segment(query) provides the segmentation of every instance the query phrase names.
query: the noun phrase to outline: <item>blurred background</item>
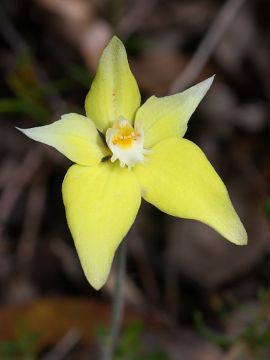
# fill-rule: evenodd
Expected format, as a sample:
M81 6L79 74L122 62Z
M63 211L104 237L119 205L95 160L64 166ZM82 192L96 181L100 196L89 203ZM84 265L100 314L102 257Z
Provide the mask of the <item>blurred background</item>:
M216 73L213 86L191 119L186 136L202 148L227 185L234 204L248 232L249 244L245 247L234 246L206 226L196 222L169 217L148 204L143 203L137 219L126 239L128 248L127 276L125 282L125 324L115 359L143 360L265 360L270 359L270 208L270 5L269 0L110 0L2 0L0 4L0 137L0 359L38 359L49 360L72 359L99 359L99 352L110 318L114 273L113 269L105 287L99 293L93 290L84 277L66 222L61 195L61 184L66 171L71 164L66 158L52 149L29 140L13 128L39 126L57 120L61 114L72 111L84 114L84 99L93 78L101 52L114 33L125 42L131 67L137 79L144 100L153 94L162 96L179 91Z

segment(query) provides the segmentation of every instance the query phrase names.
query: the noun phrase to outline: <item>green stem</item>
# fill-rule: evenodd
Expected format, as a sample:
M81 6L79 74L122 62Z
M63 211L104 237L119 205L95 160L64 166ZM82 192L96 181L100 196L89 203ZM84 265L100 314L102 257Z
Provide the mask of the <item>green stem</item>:
M112 319L109 334L104 347L103 351L103 355L102 360L112 360L117 344L121 326L122 322L124 306L123 285L124 277L125 273L126 251L124 240L120 245L117 251L115 262L116 262L115 282L115 286L114 291L113 300Z

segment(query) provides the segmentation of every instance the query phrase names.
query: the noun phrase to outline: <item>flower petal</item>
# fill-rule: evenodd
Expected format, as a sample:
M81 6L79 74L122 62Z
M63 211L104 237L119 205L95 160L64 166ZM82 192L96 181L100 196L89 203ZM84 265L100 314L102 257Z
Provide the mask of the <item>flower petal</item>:
M247 243L247 234L241 222L232 205L227 191L225 186L201 150L193 143L185 139L170 138L161 142L154 146L144 165L137 165L134 170L142 187L142 194L143 198L157 207L161 210L173 216L198 220L212 227L230 241L239 245L243 245Z
M144 131L145 141L145 148L149 148L161 140L166 138L179 136L183 137L187 129L187 123L193 113L203 98L213 82L214 76L193 86L183 92L173 95L160 98L153 96L148 99L139 109L136 114L135 127L142 129Z
M106 132L107 128L112 126L112 123L122 117L130 121L133 121L135 113L140 105L140 94L136 80L130 70L124 45L122 43L115 35L105 49L101 57L96 75L89 92L86 98L85 105L87 116L93 119L98 129L104 133Z
M83 165L94 165L99 163L102 158L110 154L109 150L103 143L92 121L84 116L74 113L70 113L62 116L60 120L48 125L26 129L16 128L32 139L43 143L53 147L62 153L73 162Z
M114 254L118 246L134 221L141 202L141 195L139 185L133 173L126 168L120 168L118 164L113 164L110 162L105 162L96 166L90 167L84 167L77 165L73 165L68 171L64 180L62 190L68 224L76 246L84 272L88 280L93 287L98 290L104 285L108 276Z

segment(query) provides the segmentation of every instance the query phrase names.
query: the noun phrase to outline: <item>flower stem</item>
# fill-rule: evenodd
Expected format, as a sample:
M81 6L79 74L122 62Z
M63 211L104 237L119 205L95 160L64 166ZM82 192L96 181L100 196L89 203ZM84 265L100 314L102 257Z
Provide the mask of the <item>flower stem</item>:
M104 347L103 351L103 355L102 360L112 360L116 348L121 326L123 315L124 306L123 285L124 277L125 273L126 253L126 248L124 240L120 245L117 251L115 262L116 262L115 285L114 291L113 298L112 319L109 334Z

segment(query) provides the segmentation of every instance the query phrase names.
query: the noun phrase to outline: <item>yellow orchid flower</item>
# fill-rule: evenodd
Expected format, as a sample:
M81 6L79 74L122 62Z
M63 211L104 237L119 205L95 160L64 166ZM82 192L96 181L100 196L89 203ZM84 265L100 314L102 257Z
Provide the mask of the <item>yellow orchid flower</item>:
M239 245L247 244L247 234L231 203L226 187L199 147L190 141L183 138L187 128L188 120L212 84L212 77L178 94L160 98L152 96L140 107L140 93L135 79L130 70L125 49L121 41L117 37L113 37L101 56L96 76L85 101L86 116L70 113L62 116L60 120L49 125L27 129L19 129L30 138L54 147L76 164L70 167L64 179L62 190L67 219L84 272L91 285L96 289L100 289L107 279L116 249L132 225L140 206L141 197L166 213L178 217L198 220L212 227L228 240Z

